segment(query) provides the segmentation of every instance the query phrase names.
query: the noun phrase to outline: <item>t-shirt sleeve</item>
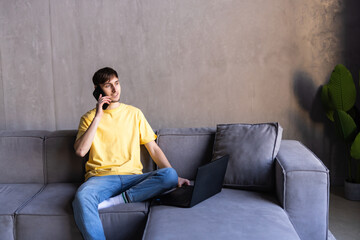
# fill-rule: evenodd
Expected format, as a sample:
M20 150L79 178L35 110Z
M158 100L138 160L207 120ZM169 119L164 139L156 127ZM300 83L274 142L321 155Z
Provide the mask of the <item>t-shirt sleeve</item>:
M140 140L140 144L145 144L150 142L156 139L157 137L150 125L141 111L139 113L139 124Z
M86 118L84 117L86 116L82 116L80 120L79 126L78 128L78 132L76 138L76 140L80 138L86 131L88 128L90 124L90 120Z

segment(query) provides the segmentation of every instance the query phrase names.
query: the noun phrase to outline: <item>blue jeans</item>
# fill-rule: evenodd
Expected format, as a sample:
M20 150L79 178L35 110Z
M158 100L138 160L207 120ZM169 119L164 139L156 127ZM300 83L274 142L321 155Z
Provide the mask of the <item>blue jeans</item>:
M105 235L98 211L98 204L101 202L119 194L125 192L131 202L140 202L156 196L177 186L178 180L178 176L176 172L173 168L165 168L139 175L113 175L97 177L91 177L84 183L78 189L73 202L74 217L78 227L85 239L105 239Z

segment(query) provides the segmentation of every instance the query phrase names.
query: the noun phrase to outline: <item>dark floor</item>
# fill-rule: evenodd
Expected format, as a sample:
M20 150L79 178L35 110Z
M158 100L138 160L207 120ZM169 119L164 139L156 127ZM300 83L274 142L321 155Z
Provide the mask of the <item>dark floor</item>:
M344 198L343 187L335 186L337 187L331 187L330 194L329 224L330 230L334 236L338 240L360 240L360 201L349 201Z

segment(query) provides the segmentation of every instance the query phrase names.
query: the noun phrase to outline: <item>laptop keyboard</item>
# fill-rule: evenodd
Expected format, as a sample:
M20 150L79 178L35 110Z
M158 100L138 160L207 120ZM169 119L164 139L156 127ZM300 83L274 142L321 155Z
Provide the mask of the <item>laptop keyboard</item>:
M191 199L194 187L192 186L185 185L177 189L173 192L173 196L177 199L181 201L189 200L190 201Z
M194 186L183 185L182 187L178 188L171 192L165 195L161 196L160 201L160 202L167 203L175 203L173 204L179 203L190 204L191 199L194 187Z

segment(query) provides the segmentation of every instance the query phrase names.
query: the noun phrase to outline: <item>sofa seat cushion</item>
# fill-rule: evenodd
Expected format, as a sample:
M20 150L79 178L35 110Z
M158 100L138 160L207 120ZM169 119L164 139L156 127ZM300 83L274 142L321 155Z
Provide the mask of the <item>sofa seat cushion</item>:
M17 227L17 239L32 239L31 236L37 236L37 239L82 239L81 234L76 225L73 215L72 202L76 192L80 184L74 183L55 183L46 185L42 192L37 195L34 199L21 209L16 217ZM139 203L123 204L100 210L100 217L102 221L107 239L124 239L126 238L133 239L142 238L138 235L144 229L148 212L148 202Z
M264 193L232 189L223 189L220 193L206 200L191 208L180 208L168 206L156 205L152 206L150 210L148 221L144 234L144 239L154 240L157 239L197 239L279 239L289 240L299 238L287 215L279 205L275 197Z
M32 199L41 189L44 185L42 184L0 184L0 215L11 214L13 214L22 206L28 201Z
M40 191L44 184L0 184L0 239L15 239L14 234L14 215L17 210L21 208L24 204L30 200Z

